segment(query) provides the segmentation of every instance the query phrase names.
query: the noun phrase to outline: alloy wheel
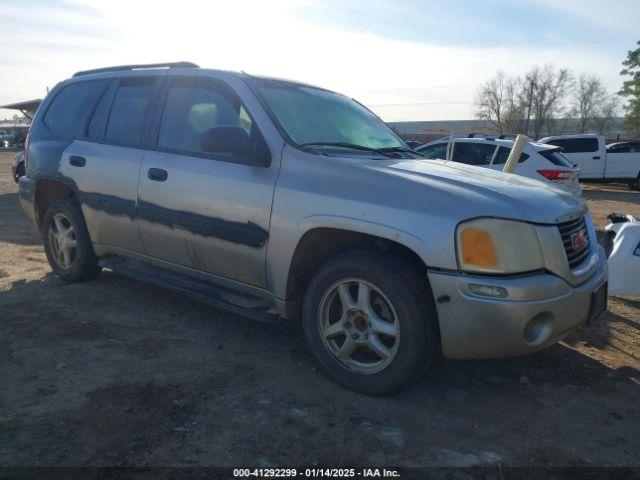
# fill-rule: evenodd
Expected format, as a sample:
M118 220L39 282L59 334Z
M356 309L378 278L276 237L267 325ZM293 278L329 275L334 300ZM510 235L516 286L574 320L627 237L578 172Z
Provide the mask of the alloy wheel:
M370 282L357 278L347 278L336 282L327 289L319 304L319 332L325 348L341 363L351 370L361 374L373 374L381 371L391 364L397 353L400 342L400 323L394 307L381 290Z
M60 268L67 270L71 268L76 257L77 249L77 241L75 229L70 220L62 213L56 213L52 218L49 226L48 235L49 243L53 257Z

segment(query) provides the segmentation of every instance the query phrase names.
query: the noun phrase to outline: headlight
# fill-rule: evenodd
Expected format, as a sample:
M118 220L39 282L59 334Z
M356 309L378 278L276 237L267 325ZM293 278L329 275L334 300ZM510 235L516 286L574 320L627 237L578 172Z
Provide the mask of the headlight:
M543 256L534 227L523 222L490 218L481 218L459 224L456 232L458 263L461 270L469 272L509 274L513 274L542 269L544 265Z

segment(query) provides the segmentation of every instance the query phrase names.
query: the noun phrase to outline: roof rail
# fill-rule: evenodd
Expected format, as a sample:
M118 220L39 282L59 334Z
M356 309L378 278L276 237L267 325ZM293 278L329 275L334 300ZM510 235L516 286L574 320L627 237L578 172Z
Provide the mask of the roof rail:
M91 74L109 72L143 69L162 68L200 68L197 64L190 62L171 62L167 63L143 64L125 65L101 68L77 72L72 76L75 77Z

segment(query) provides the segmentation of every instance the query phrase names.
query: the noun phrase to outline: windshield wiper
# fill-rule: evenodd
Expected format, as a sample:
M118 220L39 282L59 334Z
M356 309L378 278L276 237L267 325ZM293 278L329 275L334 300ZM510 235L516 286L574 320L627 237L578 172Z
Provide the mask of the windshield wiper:
M415 150L408 148L400 146L396 146L392 147L385 147L376 149L376 151L385 152L400 152L413 153L413 154L417 153Z
M367 151L381 153L378 149L361 145L344 142L311 142L307 143L299 144L298 147L302 148L306 147L321 146L348 148L352 149L357 150Z
M400 152L415 153L414 151L407 148L398 146L396 147L375 148L362 145L354 144L347 142L310 142L298 145L299 148L318 146L337 147L371 152L381 154L385 156L390 156L389 154Z

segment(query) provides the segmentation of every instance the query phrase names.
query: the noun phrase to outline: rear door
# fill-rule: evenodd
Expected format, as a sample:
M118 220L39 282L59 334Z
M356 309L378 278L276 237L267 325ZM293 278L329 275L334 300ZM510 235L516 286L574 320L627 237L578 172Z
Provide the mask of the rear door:
M601 148L599 140L594 137L588 137L584 138L578 137L573 138L559 138L545 141L545 143L559 146L563 148L563 152L572 164L577 164L580 169L580 178L603 178L605 167L605 155L604 148Z
M605 178L637 178L640 172L640 146L635 146L631 144L615 146L607 148L607 154Z
M252 140L265 142L257 124L239 97L227 84L208 76L167 75L160 108L154 124L155 152L150 152L144 159L141 170L138 193L140 218L139 225L146 253L150 256L178 266L212 274L218 277L260 287L265 286L265 260L272 198L279 165L279 157L266 167L246 165L229 154L205 153L202 148L203 134L209 129L225 125L243 127Z
M121 253L128 251L139 252L143 250L137 223L137 187L139 170L145 151L143 146L147 140L152 111L153 98L159 91L160 75L150 75L132 76L111 80L97 104L83 136L66 150L62 160L62 167L77 184L80 200L92 242L106 251Z

